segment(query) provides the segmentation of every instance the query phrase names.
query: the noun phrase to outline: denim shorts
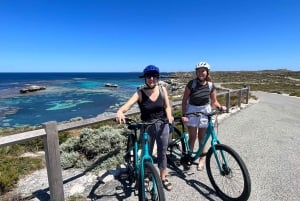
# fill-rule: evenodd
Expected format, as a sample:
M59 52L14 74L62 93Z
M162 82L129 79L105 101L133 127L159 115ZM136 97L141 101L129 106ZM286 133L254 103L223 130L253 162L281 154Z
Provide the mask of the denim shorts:
M189 115L187 116L189 120L186 124L188 126L202 128L207 128L208 126L208 117L205 115L196 116L194 115ZM211 107L209 104L201 106L197 106L188 104L187 107L186 113L197 112L201 112L206 114L211 112Z

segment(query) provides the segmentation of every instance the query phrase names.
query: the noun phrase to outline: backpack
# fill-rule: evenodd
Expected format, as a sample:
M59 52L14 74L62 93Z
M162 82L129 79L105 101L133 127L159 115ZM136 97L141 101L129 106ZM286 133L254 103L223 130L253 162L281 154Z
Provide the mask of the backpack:
M197 83L197 79L193 79L192 88L191 86L191 91L193 91L196 87ZM212 91L213 83L209 81L208 82L210 94Z

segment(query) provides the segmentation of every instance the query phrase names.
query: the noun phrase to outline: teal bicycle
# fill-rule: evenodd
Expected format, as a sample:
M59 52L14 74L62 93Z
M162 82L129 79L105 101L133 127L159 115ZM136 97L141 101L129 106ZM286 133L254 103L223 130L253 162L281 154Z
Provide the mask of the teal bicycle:
M147 134L148 127L156 123L156 121L152 122L137 122L133 119L125 118L127 126L132 131L128 137L125 159L126 164L128 169L129 177L130 182L135 182L138 188L138 196L140 201L150 200L161 201L165 201L165 196L163 187L162 182L158 173L153 163L153 159L149 153L148 136L148 132ZM141 135L141 143L140 147L139 147L139 143L137 131L142 128L146 131ZM139 157L139 149L141 148L141 153Z
M240 201L248 200L251 192L251 182L248 170L245 164L237 152L230 147L221 143L217 136L212 119L212 117L219 112L215 111L211 113L207 114L199 112L184 114L187 115L193 115L197 116L206 115L208 118L208 127L203 141L201 142L197 151L191 150L188 141L188 134L185 130L185 127L180 117L175 117L174 123L175 122L171 140L169 142L167 159L168 157L168 164L178 168L181 164L185 167L190 165L200 157L206 155L206 168L209 180L219 196L221 198L226 201ZM206 154L202 154L205 145L211 136L210 148ZM175 126L180 124L182 132Z

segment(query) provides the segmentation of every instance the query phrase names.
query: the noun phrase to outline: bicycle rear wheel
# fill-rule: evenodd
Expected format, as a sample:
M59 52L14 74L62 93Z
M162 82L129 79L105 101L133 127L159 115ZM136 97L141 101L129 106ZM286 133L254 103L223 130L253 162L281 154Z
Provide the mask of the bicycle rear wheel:
M169 141L167 149L167 156L168 164L172 165L177 167L181 165L181 159L186 152L186 148L182 134L176 127L174 127L173 132L170 134L171 138Z
M251 184L250 177L249 173L245 164L239 155L231 147L221 144L217 144L219 145L215 145L216 153L213 152L212 148L208 151L206 159L206 163L207 173L210 181L212 185L215 189L217 193L223 200L227 201L231 200L232 201L248 200L251 190ZM217 160L221 167L221 171L217 164Z
M149 200L156 201L165 201L165 196L163 187L162 182L155 167L154 166L150 161L146 161L144 164L144 177L140 176L138 184L139 196L139 201L145 201Z

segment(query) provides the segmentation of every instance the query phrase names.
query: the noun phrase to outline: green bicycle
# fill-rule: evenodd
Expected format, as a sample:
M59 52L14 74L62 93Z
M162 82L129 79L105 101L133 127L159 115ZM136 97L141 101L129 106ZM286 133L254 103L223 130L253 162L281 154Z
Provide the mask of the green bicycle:
M184 114L187 115L193 115L197 116L206 115L208 118L208 127L204 138L197 151L191 150L188 141L188 134L185 130L185 127L180 117L175 117L174 122L182 126L182 133L175 125L174 127L171 139L168 146L168 164L178 168L181 165L186 166L191 164L202 156L203 149L207 141L211 136L211 142L210 147L206 155L206 166L208 177L217 194L225 201L235 201L248 200L251 190L251 184L249 172L245 164L237 152L228 146L220 143L215 131L212 117L218 113L217 111L207 114L199 112Z
M132 119L126 118L126 124L128 125L128 129L132 131L128 137L125 159L127 166L129 174L129 178L132 183L135 182L138 187L138 196L140 201L150 200L161 201L165 201L165 196L163 187L162 182L158 173L156 169L153 164L153 160L150 154L149 155L148 135L147 131L148 127L156 123L156 121L152 122L137 122ZM137 133L142 127L146 130L141 136L141 153L139 157L139 142Z

